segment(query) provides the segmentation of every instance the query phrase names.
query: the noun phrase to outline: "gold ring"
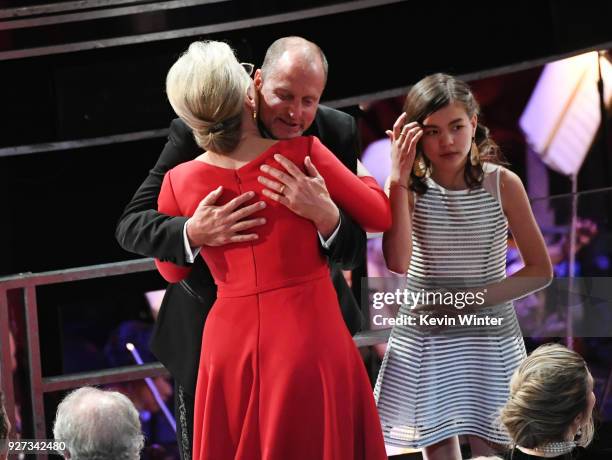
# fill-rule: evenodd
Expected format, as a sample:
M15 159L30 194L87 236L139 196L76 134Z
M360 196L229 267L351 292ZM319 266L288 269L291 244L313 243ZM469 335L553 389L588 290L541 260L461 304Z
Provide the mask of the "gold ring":
M287 187L283 184L282 186L281 184L281 189L279 190L279 194L283 195L284 193L285 187Z

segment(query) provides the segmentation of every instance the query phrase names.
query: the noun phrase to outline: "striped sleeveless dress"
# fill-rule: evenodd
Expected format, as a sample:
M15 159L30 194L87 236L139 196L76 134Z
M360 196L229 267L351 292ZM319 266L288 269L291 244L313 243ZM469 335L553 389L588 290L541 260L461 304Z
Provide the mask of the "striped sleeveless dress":
M374 391L386 444L391 446L416 449L431 445L455 435L475 435L495 443L509 444L510 439L498 420L499 411L507 400L511 375L526 355L524 344L512 302L480 310L478 315L503 317L502 325L476 328L451 327L443 333L429 334L414 326L395 326L392 331ZM418 292L421 288L480 286L505 279L508 222L502 210L499 188L501 167L485 163L483 185L473 190L447 190L429 178L425 179L428 189L423 195L415 194L415 206L413 216L413 252L407 276L407 290ZM401 305L398 315L410 315L410 305Z

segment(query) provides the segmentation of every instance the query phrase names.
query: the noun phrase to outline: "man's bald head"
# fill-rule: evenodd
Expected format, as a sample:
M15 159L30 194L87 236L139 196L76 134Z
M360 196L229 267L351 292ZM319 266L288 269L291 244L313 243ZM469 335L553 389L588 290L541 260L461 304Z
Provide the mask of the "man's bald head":
M293 65L300 66L314 66L318 67L322 70L325 82L327 80L328 70L328 62L323 52L318 45L301 37L295 36L290 36L277 39L267 50L261 69L264 78L273 71L280 61L290 61Z

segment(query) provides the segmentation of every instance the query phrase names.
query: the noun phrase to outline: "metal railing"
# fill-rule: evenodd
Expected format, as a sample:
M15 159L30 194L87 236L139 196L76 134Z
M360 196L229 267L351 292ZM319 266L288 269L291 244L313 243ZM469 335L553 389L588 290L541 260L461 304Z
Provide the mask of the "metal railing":
M33 436L37 439L46 439L46 431L44 400L45 393L76 388L86 385L103 384L133 380L169 374L159 362L140 366L127 366L118 368L48 377L42 376L36 289L38 286L55 284L141 272L153 270L155 267L152 259L137 260L47 272L35 274L29 273L0 278L0 384L5 394L5 403L8 415L14 427L15 402L11 364L11 354L9 338L9 317L8 290L21 290L24 300L29 378L29 396L31 400L33 429Z
M87 385L98 385L142 379L147 377L168 376L168 372L160 362L143 365L137 365L47 377L42 376L41 358L39 333L37 297L36 288L41 286L150 271L156 269L152 258L136 260L38 273L27 273L0 278L0 385L4 392L6 410L14 427L15 401L11 363L11 353L9 340L9 316L8 291L17 289L22 293L25 312L29 378L29 395L31 399L33 430L33 438L46 439L46 422L44 404L44 394L53 392L78 388ZM358 347L369 346L387 341L390 330L368 331L355 335L354 340Z
M243 30L261 26L268 26L302 20L346 13L404 2L407 0L355 0L285 12L250 18L232 20L199 26L120 36L68 43L36 46L27 48L0 51L0 61L3 61L58 54L70 53L88 50L93 50L177 39L189 37L196 37L230 31ZM31 21L22 25L34 25ZM78 18L79 14L75 14L74 19ZM6 14L2 9L0 14Z

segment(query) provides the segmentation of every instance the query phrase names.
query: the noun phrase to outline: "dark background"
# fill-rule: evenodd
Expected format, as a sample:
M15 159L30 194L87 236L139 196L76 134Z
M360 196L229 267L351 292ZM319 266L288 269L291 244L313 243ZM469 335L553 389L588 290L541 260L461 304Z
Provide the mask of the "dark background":
M528 61L542 60L612 41L612 4L604 1L556 1L468 2L400 2L350 12L224 32L101 49L0 60L0 100L2 104L0 148L81 139L166 128L173 115L164 93L164 80L167 69L192 40L204 38L226 40L238 50L241 59L260 64L267 46L275 39L290 34L300 35L319 43L330 61L329 81L323 99L332 101L407 87L425 75L439 70L462 76ZM118 216L159 155L165 141L164 137L139 141L14 156L0 156L0 200L4 211L0 231L0 276L26 271L41 271L109 262L135 257L124 252L114 241L114 229ZM0 30L0 51L26 50L37 47L143 34L256 17L339 2L226 1L221 3L152 13L12 30ZM538 68L517 84L528 88L537 80ZM491 87L515 83L512 79L498 78ZM518 100L527 98L530 93L517 87ZM355 106L343 107L358 116L362 115ZM13 7L24 2L4 2L0 6Z
M557 0L387 2L226 0L219 3L82 21L76 11L70 22L54 25L1 28L15 19L0 16L0 210L0 277L22 272L40 272L140 258L121 249L114 238L115 225L124 207L156 161L166 140L163 132L148 139L74 148L46 144L165 129L174 116L163 91L166 71L190 42L199 39L227 40L237 51L241 60L261 64L266 48L278 37L297 34L320 44L330 63L329 80L322 100L358 117L364 145L381 137L401 110L402 98L409 86L431 72L446 72L469 79L483 107L483 121L489 126L515 171L525 178L525 143L516 123L545 63L587 50L612 48L612 2ZM109 331L125 318L151 321L142 293L166 285L156 272L38 288L44 376L102 366L94 360L83 360L80 368L71 366L64 352L72 337L85 336L101 347ZM580 176L579 191L611 185L608 155L602 146L597 140ZM27 19L17 8L62 2L0 0L0 11ZM71 52L67 48L85 42L106 40L126 36L130 45L106 46ZM177 38L183 29L240 21L246 22L218 33L195 33ZM568 180L551 172L551 193L569 192ZM257 26L262 17L293 12L289 19ZM307 19L310 8L329 7L330 13ZM152 33L169 32L168 38L136 43ZM582 216L605 214L599 203L588 210L588 202ZM17 337L23 337L23 320L16 312ZM27 18L35 21L53 16L42 12ZM12 293L13 312L19 311L20 299ZM152 4L156 2L136 1L132 5ZM372 5L368 8L351 10L358 5ZM334 15L333 7L347 7ZM23 342L17 343L23 356Z

